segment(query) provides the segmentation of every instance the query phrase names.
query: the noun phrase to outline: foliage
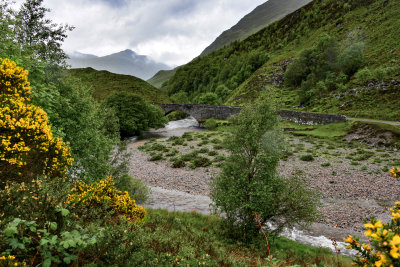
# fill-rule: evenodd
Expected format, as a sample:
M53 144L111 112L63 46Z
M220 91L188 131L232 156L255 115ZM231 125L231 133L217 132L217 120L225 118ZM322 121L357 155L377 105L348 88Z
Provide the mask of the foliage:
M218 127L218 123L217 122L214 118L209 118L211 119L207 119L205 122L205 124L204 124L206 129L209 130L214 130Z
M347 248L356 249L360 254L354 258L354 264L357 266L398 266L400 263L400 202L397 202L392 210L392 217L390 223L383 223L373 218L371 221L364 224L365 231L365 235L372 244L360 244L358 237L353 238L350 234L344 241L349 244Z
M120 128L120 133L122 137L127 137L140 134L143 131L153 128L158 128L163 127L166 122L167 122L163 112L160 107L146 103L142 98L132 93L120 92L115 92L104 101L104 104L114 110L119 120Z
M368 67L366 67L358 71L355 75L355 76L356 79L359 83L364 84L369 81L373 79L373 78L372 74Z
M172 112L167 115L166 116L169 121L174 121L184 119L188 117L189 116L188 114L181 111L174 111Z
M108 205L118 216L126 216L131 222L142 222L146 214L145 210L141 207L136 205L135 200L132 200L127 191L122 192L116 189L113 179L110 177L99 181L91 185L86 184L80 181L76 181L76 186L71 191L71 193L68 197L68 201L75 206L84 205L82 206L92 207Z
M50 10L42 6L44 0L26 0L22 5L17 17L18 21L17 26L15 30L16 34L16 39L19 45L30 52L32 57L36 57L52 65L64 64L65 60L67 57L61 47L62 43L67 36L67 32L72 30L74 28L67 25L57 25L46 17L46 15Z
M309 162L314 160L314 159L313 155L304 155L300 157L300 160Z
M60 138L54 138L46 114L42 109L35 106L30 103L31 92L27 78L28 73L21 68L16 66L16 63L6 59L4 60L0 59L1 63L0 70L0 134L1 138L0 151L0 172L3 184L6 180L24 181L28 182L37 176L44 175L52 177L63 176L72 162L69 149Z
M47 93L43 91L35 98L40 98L36 102L46 110L50 111L50 120L57 131L59 136L63 136L64 140L68 141L70 145L72 154L75 160L73 166L70 170L71 175L89 182L104 178L111 174L117 178L114 169L121 165L125 156L122 152L118 154L119 162L115 161L115 146L119 145L119 126L118 119L113 110L96 102L92 97L90 91L80 85L78 80L65 79L54 84L54 87Z
M273 223L277 227L275 231L280 231L283 227L303 222L307 224L315 219L317 215L316 207L319 201L315 193L309 191L299 179L284 179L277 176L276 170L282 148L282 140L277 129L278 120L276 112L267 99L264 97L253 106L244 108L241 113L233 118L232 135L226 141L226 146L231 154L227 159L222 168L221 174L211 181L211 197L218 211L225 214L230 234L235 236L235 227L240 237L248 240L253 238L257 233L253 216L253 212L260 214L264 226L269 231L273 231L265 224L268 222ZM301 202L297 199L301 197Z
M219 85L225 85L228 91L234 89L270 58L264 49L253 49L244 46L236 49L235 47L231 46L222 52L215 52L205 56L197 58L186 65L178 68L175 75L170 78L166 86L169 95L174 95L180 92L185 92L190 100L198 99L198 103L215 104L214 98L212 103L208 100L202 101L201 98L203 94L207 94L207 99L210 97L207 93L215 93ZM219 88L218 102L222 100L220 97L227 92Z
M195 101L199 104L212 105L219 105L220 103L220 101L218 95L214 93L204 93L199 96L197 101Z
M295 86L301 85L301 89L299 93L301 103L306 103L318 94L324 93L328 90L334 90L339 88L343 89L343 86L347 81L348 76L351 76L363 65L364 59L363 53L364 47L363 43L359 43L352 45L341 54L339 52L339 46L337 41L329 35L325 34L321 36L317 45L311 49L307 49L301 52L299 58L290 65L285 73L285 81L288 85Z
M45 229L39 229L35 221L28 221L15 218L12 222L11 221L0 234L4 239L10 250L17 254L25 254L36 250L38 255L40 254L42 265L49 267L55 263L61 263L70 264L78 259L78 254L88 246L96 244L96 236L89 236L84 229L80 228L74 230L70 232L68 231L57 233L58 225L54 222L48 222ZM66 216L70 213L68 210L64 210L62 216ZM35 263L36 256L32 259L32 263Z

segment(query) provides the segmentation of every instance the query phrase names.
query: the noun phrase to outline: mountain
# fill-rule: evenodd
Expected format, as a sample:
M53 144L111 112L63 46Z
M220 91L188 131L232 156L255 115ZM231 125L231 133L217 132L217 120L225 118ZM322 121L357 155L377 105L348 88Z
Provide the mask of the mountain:
M133 76L117 74L106 71L99 71L89 67L88 68L76 69L72 69L68 70L68 75L79 80L79 83L93 90L93 96L96 100L100 101L104 99L113 92L120 91L132 92L140 96L148 102L161 103L169 103L171 102L168 96L163 92L149 84L143 80Z
M241 19L238 23L228 30L224 31L214 42L203 51L201 55L206 55L237 40L242 40L255 33L271 23L280 19L305 5L313 0L270 0L265 3L257 7L250 13Z
M171 70L161 70L155 74L155 75L151 78L146 81L157 88L161 88L165 82L169 80L172 76L174 76L178 67Z
M400 110L395 108L400 98L400 23L400 6L397 1L387 0L315 0L245 39L231 44L204 56L195 59L184 66L178 68L175 75L169 79L165 89L169 95L186 95L189 100L195 103L206 93L216 93L222 103L233 105L241 105L253 102L263 92L268 92L280 108L317 112L342 114L350 117L367 118L398 121L400 117ZM287 71L292 68L296 72L294 76L302 77L297 84L289 84ZM342 67L349 63L358 66L354 71L347 71ZM300 59L303 63L293 64Z
M97 57L93 55L82 54L78 52L74 52L67 61L71 68L84 68L89 67L93 68L97 70L106 70L118 74L122 74L135 76L145 80L150 78L156 73L160 70L167 70L172 68L162 63L158 63L146 56L136 54L134 51L128 49L123 51L109 55L101 57Z
M70 59L85 59L98 58L98 56L90 54L86 54L75 51L69 54L68 55Z

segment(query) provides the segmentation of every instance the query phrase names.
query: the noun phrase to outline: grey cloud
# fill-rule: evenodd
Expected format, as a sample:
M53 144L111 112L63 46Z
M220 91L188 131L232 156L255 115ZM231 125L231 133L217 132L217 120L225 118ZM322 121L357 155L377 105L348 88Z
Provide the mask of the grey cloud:
M232 26L241 18L265 0L253 0L249 1L237 0L45 0L44 4L52 9L51 18L58 23L67 23L77 28L70 34L64 45L65 50L101 55L111 54L129 48L140 54L145 54L158 61L171 65L181 65L195 57L221 33Z

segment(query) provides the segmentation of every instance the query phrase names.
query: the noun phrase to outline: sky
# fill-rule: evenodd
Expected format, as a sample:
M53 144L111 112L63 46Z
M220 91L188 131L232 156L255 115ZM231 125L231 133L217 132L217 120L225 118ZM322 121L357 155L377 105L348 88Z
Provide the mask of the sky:
M155 60L174 67L184 64L197 56L223 32L233 26L244 16L249 13L256 7L268 0L44 0L44 6L51 9L48 17L57 23L68 24L75 27L64 43L63 48L68 53L75 51L102 56L118 52L126 49L130 49L141 55L147 55ZM18 5L24 0L17 0Z

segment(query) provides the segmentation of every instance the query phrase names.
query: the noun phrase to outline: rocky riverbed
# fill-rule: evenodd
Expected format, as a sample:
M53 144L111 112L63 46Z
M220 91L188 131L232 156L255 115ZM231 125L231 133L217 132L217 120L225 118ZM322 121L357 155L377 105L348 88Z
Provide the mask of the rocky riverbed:
M385 168L388 161L400 159L400 153L395 151L388 152L379 148L372 151L360 150L360 147L348 147L344 144L333 147L322 142L295 137L291 137L287 140L292 148L292 152L286 159L281 161L279 167L279 173L284 177L301 176L314 189L321 193L322 205L320 209L323 217L308 230L307 234L316 237L321 236L332 237L340 241L349 234L354 234L363 237L363 222L364 218L370 219L374 214L377 218L387 221L391 218L389 209L400 197L400 182L390 176ZM149 155L137 149L146 142L141 140L130 144L129 148L132 154L130 161L130 172L134 177L139 177L154 190L146 206L181 211L196 211L206 214L210 214L209 183L210 179L218 174L220 169L214 165L203 168L191 169L187 167L181 168L172 168L169 160L148 161ZM301 155L308 153L313 150L314 159L308 162L300 160ZM179 149L186 152L195 146L196 141L192 141ZM355 161L359 154L370 156ZM156 142L165 143L167 139L161 139ZM293 231L287 235L293 235Z

